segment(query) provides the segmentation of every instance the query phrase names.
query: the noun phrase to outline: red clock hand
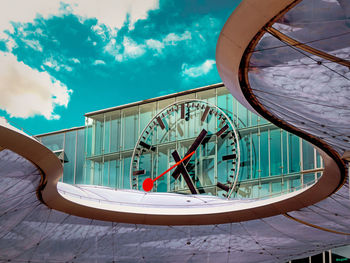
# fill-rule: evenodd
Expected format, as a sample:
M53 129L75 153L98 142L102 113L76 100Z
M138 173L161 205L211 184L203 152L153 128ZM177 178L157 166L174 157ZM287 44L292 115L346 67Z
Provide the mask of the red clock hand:
M171 170L176 167L184 161L192 156L195 152L196 151L194 151L187 155L179 161L177 162L172 166L157 177L155 179L147 178L144 180L143 185L143 190L147 192L151 191L154 185L154 182L158 180L160 178L165 174Z

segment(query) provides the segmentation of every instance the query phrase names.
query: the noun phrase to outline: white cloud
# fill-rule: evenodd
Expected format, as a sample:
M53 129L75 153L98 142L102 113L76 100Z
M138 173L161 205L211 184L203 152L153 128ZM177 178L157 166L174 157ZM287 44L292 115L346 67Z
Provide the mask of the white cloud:
M124 52L123 56L128 57L135 58L140 56L144 54L145 52L144 45L140 45L138 44L130 38L126 37L125 37L123 42Z
M93 64L94 65L105 65L106 63L102 60L95 60Z
M149 49L151 49L155 50L159 53L162 53L162 51L165 47L170 45L173 46L177 45L179 42L192 39L192 36L190 32L188 31L183 32L185 33L180 34L170 33L164 37L161 41L153 39L150 39L146 40L146 44Z
M76 58L71 58L70 61L76 64L80 64L80 60Z
M112 29L119 28L122 26L125 21L128 14L129 14L130 27L132 28L135 22L141 19L146 19L149 10L154 10L159 8L159 0L48 0L32 0L28 1L18 0L2 0L1 3L2 8L0 10L0 37L4 37L3 31L7 29L11 31L12 29L10 21L23 23L32 21L39 14L45 17L61 13L61 3L68 4L69 6L68 10L74 14L78 15L85 18L97 18L99 24L104 24Z
M24 41L27 45L28 46L37 51L43 52L41 51L43 51L42 47L39 42L38 40L33 40L23 39L23 43Z
M130 39L132 38L124 37L123 42L120 44L116 43L116 39L111 39L111 41L106 45L105 50L106 52L115 57L116 60L120 62L124 61L128 59L133 59L137 58L141 56L146 52L145 45L143 44L137 44L134 40Z
M153 49L160 53L161 53L163 48L165 47L164 43L157 40L152 39L148 39L147 41L146 39L146 46L147 44L148 48Z
M26 65L22 62L18 62L15 56L12 54L0 52L0 108L6 111L12 117L28 118L37 115L43 116L47 119L58 119L61 117L53 112L56 106L63 106L67 107L72 91L60 82L51 78L50 75L45 72L40 72L33 69Z
M63 70L71 72L73 69L73 68L67 65L60 63L56 60L52 58L48 58L50 59L46 59L46 61L42 64L48 67L53 69L58 72L59 71ZM45 69L43 66L42 69Z
M131 58L132 59L137 58L143 55L148 49L155 50L160 54L162 53L163 49L167 46L175 46L179 42L191 39L192 37L190 31L186 31L181 34L170 33L164 37L161 41L153 39L149 39L144 42L144 44L139 44L135 42L135 41L128 37L124 37L123 42L118 45L113 37L106 46L105 51L115 57L116 60L120 62Z
M213 66L216 62L213 60L206 60L205 62L199 65L195 66L189 66L188 64L184 63L182 66L182 76L193 78L194 78L198 77L202 75L206 75L208 73L213 69Z
M179 35L175 34L176 33L171 33L166 36L163 40L163 42L169 45L176 45L178 42L191 39L192 37L190 32L189 31L185 31L183 34Z

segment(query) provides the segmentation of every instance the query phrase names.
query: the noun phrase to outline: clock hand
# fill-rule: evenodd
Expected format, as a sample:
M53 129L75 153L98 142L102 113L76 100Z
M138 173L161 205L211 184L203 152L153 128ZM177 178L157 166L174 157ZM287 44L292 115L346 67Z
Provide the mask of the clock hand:
M186 157L189 153L196 151L196 150L202 142L207 134L207 132L204 128L199 135L195 140L188 150L186 154L185 153ZM180 174L180 170L178 166L173 173L172 176L176 179L178 178ZM184 166L188 165L189 159L185 160L183 163Z
M194 185L194 184L184 164L184 162L181 162L178 166L178 168L184 179L190 190L192 194L200 194ZM180 157L177 151L175 150L176 151L172 152L172 155L175 161L179 161L180 159Z
M174 168L179 165L186 160L189 160L191 156L196 152L194 151L193 151L177 162L172 166L157 177L155 179L147 178L144 180L143 185L143 190L147 192L151 191L154 185L154 182L158 180L160 178L165 174Z

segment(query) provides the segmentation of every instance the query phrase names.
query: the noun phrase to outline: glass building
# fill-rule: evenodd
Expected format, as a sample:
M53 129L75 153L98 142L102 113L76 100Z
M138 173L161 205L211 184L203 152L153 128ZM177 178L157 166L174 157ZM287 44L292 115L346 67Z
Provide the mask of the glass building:
M209 86L102 110L86 114L85 129L77 128L38 136L42 143L54 151L61 151L65 154L63 182L74 184L83 184L98 185L116 188L131 189L132 174L130 168L135 147L142 132L156 114L171 104L188 100L200 100L216 106L224 112L234 124L238 137L240 152L240 167L233 195L234 198L266 198L297 190L314 183L322 174L322 159L315 149L306 141L279 128L251 112L237 102L222 84L218 84ZM176 144L196 138L189 127L183 134L171 136L166 140L162 140L162 128L154 131L152 145L158 149L147 154L143 162L152 169L147 172L147 176L154 178L174 164L170 149ZM202 189L217 189L203 192L215 195L222 196L222 189L216 187L221 176L230 173L230 166L217 161L221 150L216 146L213 151L193 164L195 170L207 173L210 182ZM187 193L189 188L179 180L174 181L169 171L152 191ZM200 151L206 151L202 144ZM141 189L141 181L136 188ZM180 132L175 129L174 133Z
M77 127L75 128L67 129L60 131L39 135L36 136L37 139L56 154L62 162L64 173L61 181L71 184L84 184L83 178L84 156L84 142L85 144L84 136L85 132L83 127Z

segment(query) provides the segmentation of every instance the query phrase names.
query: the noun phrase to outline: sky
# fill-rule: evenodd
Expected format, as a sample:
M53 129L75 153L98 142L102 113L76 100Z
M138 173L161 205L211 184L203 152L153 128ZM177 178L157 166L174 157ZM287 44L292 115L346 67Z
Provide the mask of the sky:
M84 125L84 114L89 112L221 82L216 68L215 53L217 40L224 23L241 0L49 0L1 0L0 19L0 115L33 135L45 133Z

